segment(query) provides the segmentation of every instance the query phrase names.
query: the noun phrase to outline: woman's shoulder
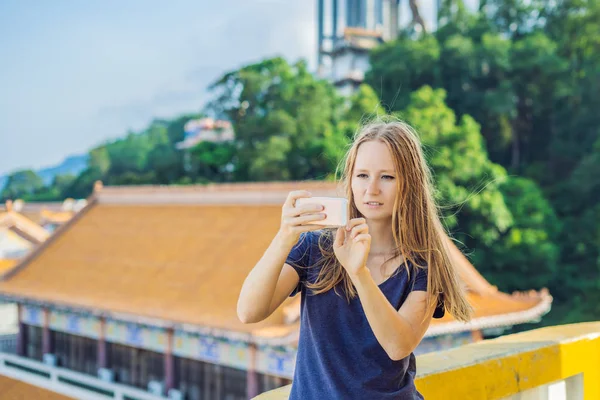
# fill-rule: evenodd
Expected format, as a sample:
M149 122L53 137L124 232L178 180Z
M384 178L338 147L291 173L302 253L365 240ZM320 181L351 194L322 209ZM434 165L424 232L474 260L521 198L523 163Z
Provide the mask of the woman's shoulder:
M288 258L297 259L303 257L317 257L320 252L319 250L326 247L328 240L327 233L322 230L315 231L303 232L294 246ZM308 263L308 260L304 261Z
M298 248L302 250L302 252L308 256L310 260L307 260L307 263L314 266L322 258L324 253L330 252L333 242L333 237L330 229L321 229L321 230L306 232L302 234L297 244Z
M328 245L328 233L323 230L303 232L300 237L288 255L286 261L286 263L295 268L298 272L301 278L306 276L306 272L305 268L309 268L312 271L316 270L322 259L323 254L322 249L326 249Z
M315 246L324 245L328 245L332 243L334 237L331 229L319 229L321 230L305 232L305 233L301 234L299 241L306 241L310 245Z

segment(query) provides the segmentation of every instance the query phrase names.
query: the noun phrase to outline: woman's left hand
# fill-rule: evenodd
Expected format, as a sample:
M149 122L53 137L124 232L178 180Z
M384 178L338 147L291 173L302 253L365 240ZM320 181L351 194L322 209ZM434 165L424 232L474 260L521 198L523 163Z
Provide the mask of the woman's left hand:
M371 240L371 236L368 232L368 226L364 218L356 218L349 221L346 226L338 228L335 241L333 247L335 255L343 267L344 267L351 278L357 275L363 268L366 269L367 260L370 250Z

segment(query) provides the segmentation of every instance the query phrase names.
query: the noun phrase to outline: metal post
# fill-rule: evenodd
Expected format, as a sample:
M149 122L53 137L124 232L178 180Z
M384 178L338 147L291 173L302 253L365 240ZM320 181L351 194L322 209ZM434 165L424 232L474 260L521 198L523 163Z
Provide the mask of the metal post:
M43 317L42 340L42 355L52 352L51 334L49 326L49 316L50 312L48 308L44 306L43 311Z
M22 306L19 302L18 306L17 304L18 324L17 342L16 347L16 354L20 356L25 356L26 350L26 343L27 339L26 334L26 327L22 320Z
M173 353L174 333L173 329L169 328L166 332L167 336L167 346L166 351L164 355L165 383L166 391L168 394L169 389L175 388L175 377L174 360Z
M256 366L257 362L256 360L257 356L257 351L256 344L250 343L248 348L249 354L249 363L247 371L247 398L251 399L259 394L259 389L258 374L256 370Z
M98 359L97 357L98 364L98 368L106 368L107 366L106 348L105 331L105 326L106 322L104 317L99 317L100 326L100 330L97 345Z

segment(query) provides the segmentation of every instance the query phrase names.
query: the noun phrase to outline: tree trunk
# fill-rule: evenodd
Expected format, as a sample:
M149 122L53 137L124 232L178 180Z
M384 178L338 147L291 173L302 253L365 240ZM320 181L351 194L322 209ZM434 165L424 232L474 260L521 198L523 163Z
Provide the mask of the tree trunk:
M412 14L412 25L420 25L423 33L426 33L427 31L425 23L420 13L419 8L418 0L409 0L409 4Z

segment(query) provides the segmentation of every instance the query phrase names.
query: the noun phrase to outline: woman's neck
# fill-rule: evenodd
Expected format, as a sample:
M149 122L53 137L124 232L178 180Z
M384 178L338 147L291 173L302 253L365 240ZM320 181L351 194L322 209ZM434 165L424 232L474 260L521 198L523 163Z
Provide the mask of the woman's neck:
M373 221L367 221L367 225L369 226L369 233L371 236L371 246L370 255L388 255L394 252L395 244L392 231L391 222Z

